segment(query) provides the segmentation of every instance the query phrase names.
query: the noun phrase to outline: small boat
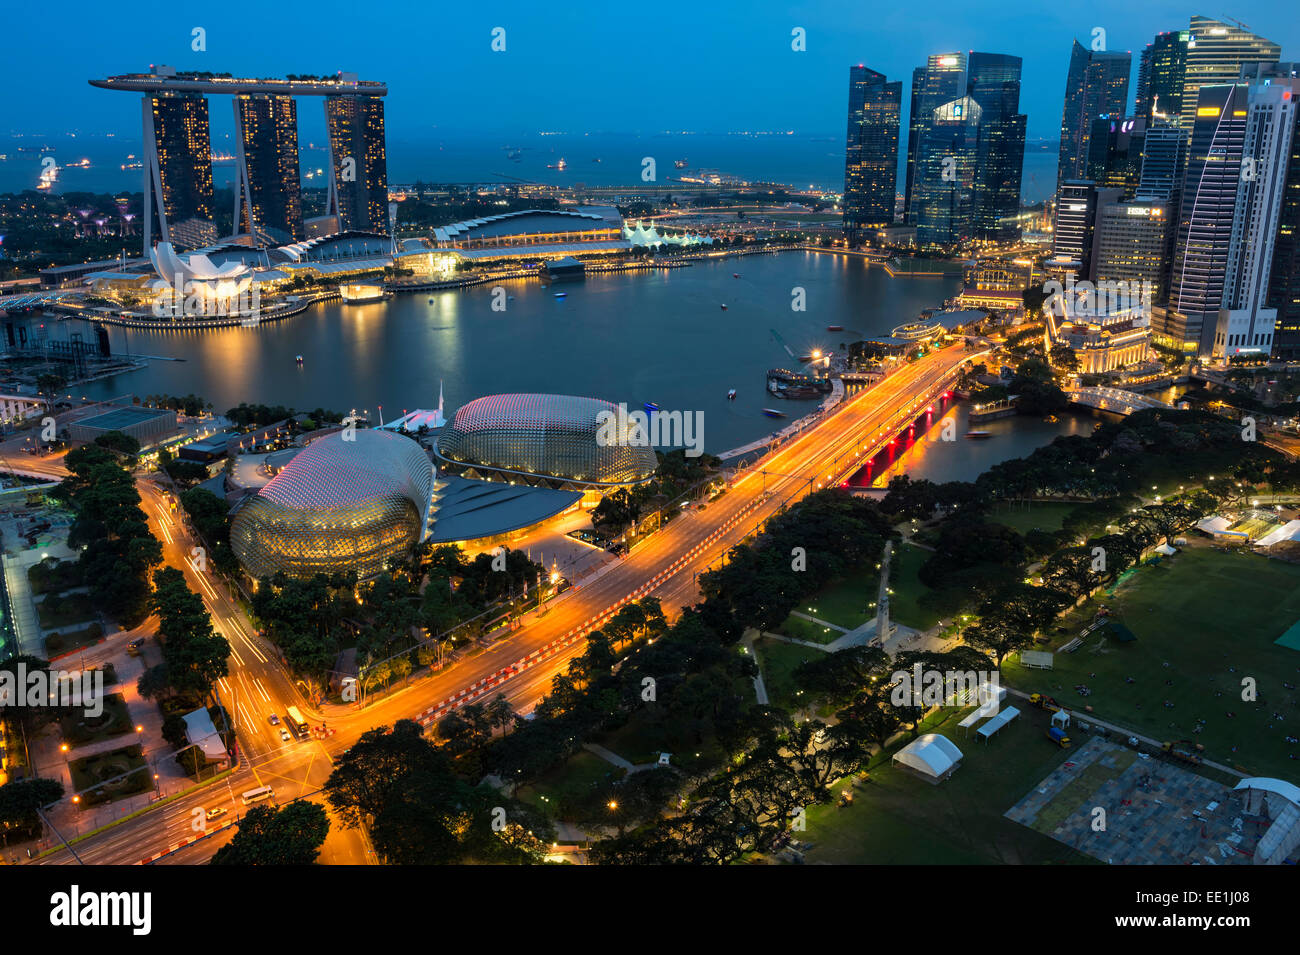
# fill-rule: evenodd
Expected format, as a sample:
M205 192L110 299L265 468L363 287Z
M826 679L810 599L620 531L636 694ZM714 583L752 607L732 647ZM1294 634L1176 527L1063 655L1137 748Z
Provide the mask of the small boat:
M827 328L828 331L835 332L843 331L844 327L841 325L828 325Z
M428 299L429 304L433 304L435 303L435 299L431 297L431 298Z
M1053 414L1054 415L1049 415L1044 419L1046 423L1058 423L1059 420L1057 416Z
M780 418L787 417L785 413L774 409L764 408L762 413L765 415L772 418Z
M674 161L674 166L678 169L682 169L687 168L688 164L688 159L679 159Z
M557 299L562 299L567 296L567 292L555 292L553 296Z
M984 430L970 430L964 436L969 439L986 439L991 437L991 432Z
M739 273L733 273L733 278L737 279L741 278Z
M300 354L295 356L295 361L297 365L304 365L304 357Z
M737 389L730 389L727 394L728 400L735 401L737 394Z
M726 311L728 307L726 304L721 304L721 310Z

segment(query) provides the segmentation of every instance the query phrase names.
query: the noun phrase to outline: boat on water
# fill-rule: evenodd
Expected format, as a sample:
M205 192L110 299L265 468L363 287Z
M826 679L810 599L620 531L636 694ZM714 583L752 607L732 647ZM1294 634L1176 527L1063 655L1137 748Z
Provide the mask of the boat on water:
M964 436L969 439L986 439L992 436L991 432L984 430L970 430Z
M739 273L733 273L733 278L738 279L741 277Z
M295 363L298 365L304 365L304 357L300 354L295 356Z
M1057 416L1053 414L1050 414L1044 419L1046 423L1051 423L1053 424L1058 423L1059 420Z
M763 408L763 414L772 418L783 418L787 416L784 412L778 410L767 408Z
M557 292L553 293L556 299L562 299L567 297L567 292Z
M721 304L720 308L722 309L720 310L726 311L729 307L725 304Z
M737 394L737 390L733 388L728 391L727 396L728 400L735 401Z
M844 327L841 325L828 325L827 328L828 331L835 332L843 331Z
M674 167L678 169L683 169L688 167L688 159L679 159L674 161Z
M564 158L560 158L556 163L547 165L547 169L554 169L562 171L567 168L567 162Z

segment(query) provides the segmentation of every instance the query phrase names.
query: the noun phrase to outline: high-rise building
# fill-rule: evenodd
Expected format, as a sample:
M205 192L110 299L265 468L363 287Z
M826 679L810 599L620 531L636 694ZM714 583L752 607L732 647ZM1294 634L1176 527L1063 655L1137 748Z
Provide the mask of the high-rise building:
M383 100L375 96L361 95L332 95L326 97L326 115L332 162L327 214L338 215L340 231L354 230L388 233L388 186L386 164L386 145Z
M1300 110L1297 110L1288 155L1282 160L1286 167L1284 189L1278 219L1267 301L1268 306L1276 310L1273 355L1284 360L1300 360ZM1300 75L1300 63L1282 63L1276 65L1276 73L1293 77Z
M1251 80L1247 96L1247 116L1222 302L1214 336L1213 355L1227 357L1244 353L1271 354L1277 312L1267 304L1279 220L1284 203L1300 81L1274 74L1261 63L1243 67L1243 78Z
M1106 202L1098 211L1092 245L1091 271L1097 283L1127 283L1130 289L1138 289L1153 302L1162 296L1167 275L1169 240L1172 219L1171 204L1167 201Z
M1122 190L1115 188L1100 188L1091 180L1066 180L1057 189L1053 227L1053 256L1044 264L1048 272L1061 277L1070 276L1080 279L1090 279L1095 277L1092 253L1099 209L1108 203L1119 202Z
M1001 54L971 52L968 63L967 94L980 108L976 162L973 233L976 238L1012 242L1020 237L1020 231L1016 218L1019 211L1027 116L1019 112L1022 61L1019 57Z
M918 144L913 193L918 245L951 246L973 239L981 107L971 97L963 96L935 109Z
M245 94L234 98L237 141L238 145L235 222L238 231L255 236L265 236L274 244L284 244L304 239L297 133L296 101L292 97L254 94Z
M1128 84L1132 56L1127 52L1089 51L1076 40L1073 44L1065 91L1058 165L1058 183L1082 178L1085 174L1092 123L1100 116L1126 116Z
M1172 31L1158 34L1143 50L1140 59L1135 115L1147 120L1149 124L1157 117L1171 118L1178 124L1182 109L1182 101L1190 31Z
M906 222L916 224L913 196L920 146L926 132L929 128L935 111L943 105L961 97L966 90L966 55L962 53L947 53L928 56L926 67L917 67L913 72L909 117L904 200Z
M850 72L843 211L843 226L850 242L856 242L863 228L890 224L894 221L901 101L901 81L887 82L885 75L860 65L849 68Z
M1274 62L1279 60L1281 49L1278 44L1252 33L1241 24L1221 21L1201 16L1191 16L1181 107L1181 126L1186 132L1193 128L1198 107L1198 91L1203 86L1235 83L1240 79L1242 66L1249 63Z
M1174 200L1171 209L1177 210L1177 200L1185 167L1186 151L1186 136L1180 128L1172 123L1159 120L1146 128L1143 138L1140 176L1136 197L1143 200Z
M1156 339L1194 354L1209 355L1222 303L1246 129L1248 85L1241 83L1213 85L1198 88L1187 167L1181 191L1179 218L1172 259L1167 308L1156 308L1152 329Z
M214 216L214 198L207 100L203 95L166 93L146 96L143 101L147 188L145 192L145 242L148 249L151 234L181 250L209 245L218 238Z
M1086 167L1086 177L1101 186L1121 188L1126 198L1134 196L1140 182L1146 122L1143 118L1101 117L1094 121L1089 141L1089 150Z

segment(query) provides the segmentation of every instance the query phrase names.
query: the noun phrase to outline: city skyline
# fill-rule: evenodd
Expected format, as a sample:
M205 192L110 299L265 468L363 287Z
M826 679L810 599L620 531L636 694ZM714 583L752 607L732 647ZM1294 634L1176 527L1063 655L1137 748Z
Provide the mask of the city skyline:
M86 133L120 132L129 115L129 104L97 101L85 86L86 77L145 71L152 64L246 75L331 74L339 69L382 78L393 88L388 105L391 139L418 140L446 135L541 130L622 132L776 130L843 132L839 106L845 66L862 63L891 77L905 77L931 54L944 50L994 50L1024 59L1021 112L1028 115L1028 139L1053 138L1059 120L1065 60L1073 40L1090 47L1102 29L1106 49L1131 53L1130 90L1136 90L1142 49L1160 32L1187 30L1190 8L1170 3L1135 10L1107 1L1082 16L1065 12L976 11L957 3L940 3L921 10L882 10L857 24L833 3L813 3L800 12L728 3L716 17L673 33L650 57L649 87L636 96L634 110L624 101L630 82L645 82L646 68L610 66L630 79L623 83L578 85L560 95L518 96L555 70L570 49L604 49L645 29L643 13L615 10L600 18L601 29L563 27L535 9L509 7L485 14L451 11L429 25L437 31L392 31L384 20L348 22L346 37L338 31L338 15L293 24L300 42L286 48L274 27L250 32L203 14L146 3L155 15L130 24L87 3L72 7L100 41L79 57L79 71L45 69L40 45L16 50L0 68L7 87L18 92L6 105L0 132L49 135L71 128ZM1300 29L1281 3L1257 2L1231 12L1286 51L1300 45ZM770 80L768 93L750 100L740 95L752 73ZM449 76L464 82L474 95L447 95ZM492 52L493 28L505 28L505 52ZM794 28L805 30L805 53L792 50ZM426 43L446 59L430 73ZM19 31L39 10L14 10ZM193 29L202 27L204 51L195 52ZM719 103L727 103L726 123L719 123Z

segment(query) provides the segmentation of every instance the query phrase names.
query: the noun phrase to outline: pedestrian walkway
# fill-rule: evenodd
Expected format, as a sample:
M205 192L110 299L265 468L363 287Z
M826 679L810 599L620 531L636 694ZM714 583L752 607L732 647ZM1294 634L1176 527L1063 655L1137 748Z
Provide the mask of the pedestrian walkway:
M5 554L3 558L4 584L8 592L18 653L44 657L44 645L25 567L18 557Z
M811 622L829 629L835 630L841 633L848 633L850 629L809 615L798 611L792 611L791 615Z
M584 743L583 748L607 762L617 767L625 770L628 774L656 768L658 763L633 764L629 761L604 747L594 743Z
M754 644L756 639L759 634L752 629L747 631L742 639L742 644L754 660L757 667L757 672L753 679L757 704L766 705L770 702L762 674L761 662Z

